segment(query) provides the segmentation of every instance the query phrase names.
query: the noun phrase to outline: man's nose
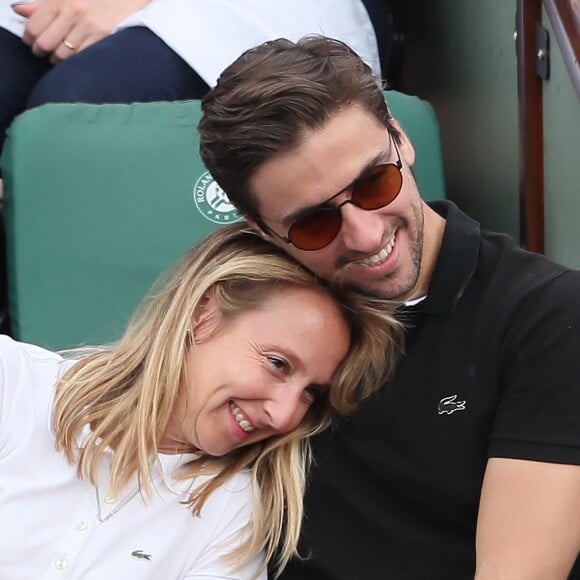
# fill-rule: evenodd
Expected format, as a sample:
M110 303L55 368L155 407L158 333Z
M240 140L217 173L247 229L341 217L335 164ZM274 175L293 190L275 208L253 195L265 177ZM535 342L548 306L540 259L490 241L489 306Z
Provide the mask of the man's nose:
M362 253L374 253L379 247L383 238L384 226L383 221L379 212L361 209L354 204L350 202L343 205L340 210L342 213L342 239L345 246L350 250Z
M268 418L269 425L275 430L280 433L286 433L292 431L300 423L307 411L307 405L302 402L302 388L282 387L278 386L279 391L264 403L264 409Z

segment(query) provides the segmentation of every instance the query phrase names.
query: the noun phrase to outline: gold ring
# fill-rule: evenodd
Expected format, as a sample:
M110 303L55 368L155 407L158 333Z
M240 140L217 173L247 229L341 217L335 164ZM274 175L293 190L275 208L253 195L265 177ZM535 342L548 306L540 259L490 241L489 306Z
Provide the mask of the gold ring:
M76 47L67 40L66 39L61 43L70 50L74 52L76 52Z

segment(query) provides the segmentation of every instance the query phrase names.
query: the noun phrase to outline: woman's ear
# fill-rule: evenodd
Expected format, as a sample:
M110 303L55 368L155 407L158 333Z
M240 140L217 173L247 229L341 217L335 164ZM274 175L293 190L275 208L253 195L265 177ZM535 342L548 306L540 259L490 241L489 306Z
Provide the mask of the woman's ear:
M214 333L218 326L221 317L221 313L214 292L210 290L206 294L197 305L192 318L191 331L193 343L199 343L205 341Z
M390 121L395 127L399 134L400 143L398 143L399 148L401 155L405 162L409 167L412 167L415 161L415 151L413 146L409 138L398 122L393 118L391 117Z

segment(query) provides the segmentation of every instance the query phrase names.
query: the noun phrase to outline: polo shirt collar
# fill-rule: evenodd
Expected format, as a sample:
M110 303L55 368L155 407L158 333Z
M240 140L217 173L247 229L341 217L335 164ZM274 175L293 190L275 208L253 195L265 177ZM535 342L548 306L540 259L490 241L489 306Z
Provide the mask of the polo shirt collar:
M168 454L157 454L152 460L150 476L152 481L161 480L169 491L175 494L180 494L189 489L192 483L191 479L180 479L178 476L179 472L183 466L199 458L200 454L190 453L172 455ZM77 435L75 440L77 448L81 449L86 443L91 434L90 426L85 425ZM108 473L107 471L100 487L108 488ZM112 456L113 451L109 448L105 448L105 457Z
M470 281L477 265L480 240L480 224L462 212L454 203L447 201L430 202L429 206L446 220L445 228L441 246L426 298L413 306L407 307L403 310L441 315L452 312Z
M182 467L200 457L200 454L190 453L176 455L158 454L156 463L161 473L162 480L167 488L172 492L176 494L181 494L190 489L192 485L192 478L180 479L178 476Z
M174 455L159 453L153 459L151 473L152 480L156 480L158 472L166 488L174 494L180 494L191 488L192 480L188 479L183 480L179 479L178 474L182 467L200 457L200 455L195 453L174 454ZM80 449L84 447L92 433L90 426L88 424L83 426L75 438L76 449ZM101 481L100 477L97 482L101 494L106 495L104 490L108 489L108 473L106 473ZM56 440L52 417L52 404L51 410L47 415L47 424L48 430L52 438ZM61 374L63 374L77 362L77 360L64 360ZM108 447L105 451L105 456L112 456L112 450Z

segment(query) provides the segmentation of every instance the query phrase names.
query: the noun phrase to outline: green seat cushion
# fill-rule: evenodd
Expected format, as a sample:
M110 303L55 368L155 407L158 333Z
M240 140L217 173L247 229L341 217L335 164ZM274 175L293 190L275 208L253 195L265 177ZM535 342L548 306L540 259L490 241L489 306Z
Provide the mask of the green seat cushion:
M189 102L124 105L93 105L79 104L47 105L20 115L9 130L2 160L5 193L4 216L6 231L9 307L13 335L19 339L58 349L84 344L101 344L118 339L132 311L160 272L203 236L221 225L240 218L200 162L197 126L200 115L200 102ZM444 195L437 123L430 106L421 100L393 93L387 96L393 112L414 141L417 157L415 172L420 185L434 198Z

